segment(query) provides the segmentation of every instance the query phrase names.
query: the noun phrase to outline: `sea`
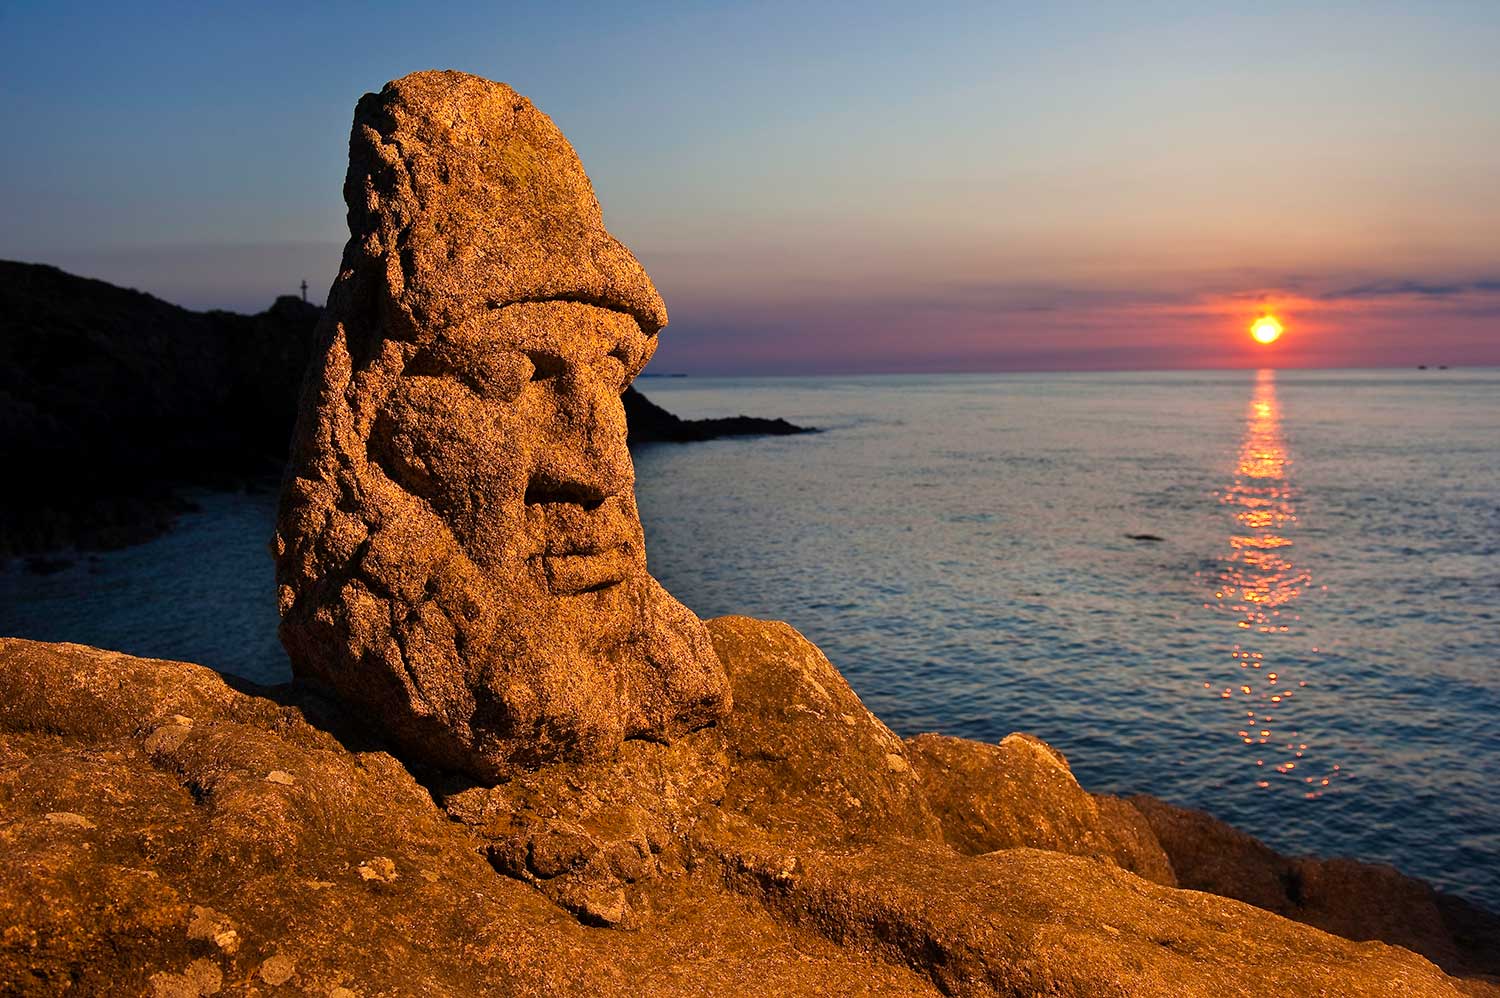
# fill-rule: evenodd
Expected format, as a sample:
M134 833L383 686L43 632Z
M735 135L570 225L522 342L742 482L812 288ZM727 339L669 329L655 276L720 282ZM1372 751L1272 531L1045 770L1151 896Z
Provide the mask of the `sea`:
M642 378L637 387L683 418L763 414L818 428L818 434L651 445L636 452L637 489L652 573L702 617L739 613L788 621L825 652L871 709L902 736L930 730L989 742L1025 730L1061 749L1088 790L1147 794L1212 813L1284 852L1387 862L1444 890L1500 912L1500 370L1437 369L759 378ZM268 544L276 496L272 490L201 494L172 532L136 547L30 567L15 561L0 569L0 634L95 644L140 655L193 661L269 684L290 677L279 644Z

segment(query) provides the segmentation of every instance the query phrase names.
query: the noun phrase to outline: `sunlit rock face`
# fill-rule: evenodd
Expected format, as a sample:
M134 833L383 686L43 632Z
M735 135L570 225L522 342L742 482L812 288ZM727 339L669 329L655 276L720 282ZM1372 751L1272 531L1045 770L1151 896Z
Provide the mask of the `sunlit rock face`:
M700 621L647 574L620 394L651 357L667 313L652 283L632 254L605 230L593 190L573 150L551 120L509 87L457 72L422 72L394 81L356 106L345 192L351 236L330 295L319 350L304 393L274 540L284 643L298 677L317 681L371 711L412 756L489 780L552 760L607 758L626 737L666 739L724 717L730 707L727 680Z

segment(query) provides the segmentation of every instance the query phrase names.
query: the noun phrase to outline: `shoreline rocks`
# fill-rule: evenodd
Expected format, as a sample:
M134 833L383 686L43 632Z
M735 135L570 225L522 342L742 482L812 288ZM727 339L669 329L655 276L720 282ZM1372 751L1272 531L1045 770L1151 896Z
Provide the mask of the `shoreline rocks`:
M629 431L628 444L632 447L655 443L678 443L699 442L728 437L753 436L781 436L821 432L815 428L798 426L782 418L771 419L741 415L733 417L684 420L651 401L632 386L626 389L622 396Z
M87 647L0 639L0 838L0 991L24 994L246 994L282 986L316 994L635 995L641 994L1098 995L1500 995L1495 979L1473 969L1500 937L1451 938L1467 977L1449 977L1421 955L1383 942L1354 942L1233 899L1152 883L1106 860L1023 844L970 856L942 840L941 829L966 814L1013 813L1031 795L1044 815L1061 772L1015 768L1005 784L965 783L970 810L957 815L913 778L932 751L903 744L862 707L817 649L786 625L729 617L708 623L734 688L731 721L666 746L631 740L607 763L561 763L478 793L458 775L402 765L380 733L339 705L299 686L259 689L195 665L139 659ZM1198 840L1191 821L1163 841L1182 881L1196 875L1184 843ZM1399 924L1403 894L1344 897L1346 905L1385 905ZM1024 736L1001 755L1044 755L1052 750ZM992 765L996 746L944 742Z
M0 261L0 446L16 470L0 498L0 556L30 554L70 547L107 549L136 543L165 531L186 506L178 490L195 486L231 488L280 475L301 379L311 354L313 327L321 310L294 297L282 297L258 315L190 311L133 290L72 275L50 266Z

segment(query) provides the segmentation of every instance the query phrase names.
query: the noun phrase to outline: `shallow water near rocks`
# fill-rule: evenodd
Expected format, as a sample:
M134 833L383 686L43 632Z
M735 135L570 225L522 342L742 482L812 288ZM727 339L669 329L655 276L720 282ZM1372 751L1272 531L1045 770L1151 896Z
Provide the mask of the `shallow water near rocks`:
M991 741L1024 729L1061 748L1088 789L1147 793L1208 810L1282 850L1385 861L1497 910L1500 906L1500 594L1500 371L1242 372L764 379L644 379L642 390L681 417L764 414L824 428L818 435L647 447L636 454L638 493L653 574L701 616L738 613L789 620L822 648L872 709L902 735L931 730ZM277 642L268 542L274 494L206 494L170 535L38 575L15 563L0 573L0 633L92 644L143 655L189 660L270 683L289 674Z

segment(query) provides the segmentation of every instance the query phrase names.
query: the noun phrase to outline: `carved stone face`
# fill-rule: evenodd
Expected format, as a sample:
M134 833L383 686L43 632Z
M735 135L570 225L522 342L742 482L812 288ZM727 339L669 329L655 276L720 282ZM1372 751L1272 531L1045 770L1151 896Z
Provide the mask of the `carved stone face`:
M460 73L423 73L402 79L360 102L347 185L352 235L325 319L325 351L305 393L275 539L285 644L298 677L319 681L374 714L410 755L490 779L555 758L607 758L625 737L670 738L724 716L729 704L726 678L700 621L648 575L620 394L650 358L666 312L636 260L604 231L586 177L553 124L510 89Z
M634 317L619 312L573 301L512 304L460 329L449 331L416 353L379 409L370 439L370 452L391 480L430 504L481 571L525 581L539 601L597 593L646 573L642 531L633 496L633 474L620 395L653 351L655 339L644 334Z

